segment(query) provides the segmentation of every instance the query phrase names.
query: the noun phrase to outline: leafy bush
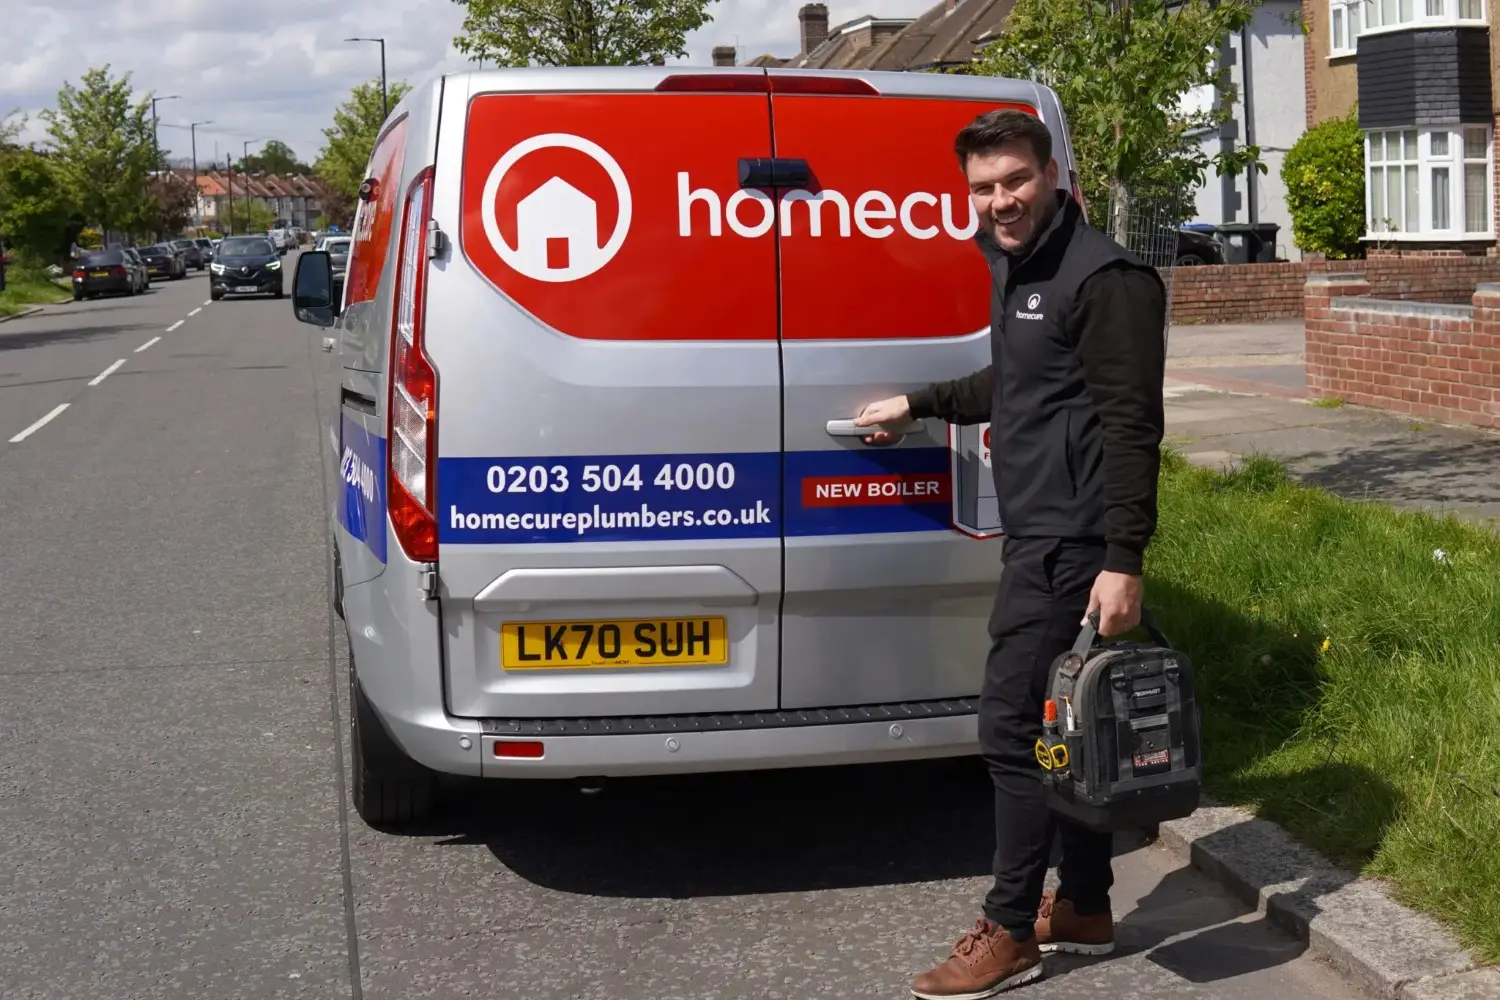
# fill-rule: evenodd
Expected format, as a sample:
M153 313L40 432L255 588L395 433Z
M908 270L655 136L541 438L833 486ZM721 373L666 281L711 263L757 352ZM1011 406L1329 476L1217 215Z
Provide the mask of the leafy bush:
M1347 259L1363 256L1362 237L1365 231L1365 180L1364 141L1355 112L1346 117L1330 119L1306 131L1287 153L1280 172L1287 191L1287 204L1292 218L1294 243L1305 252L1319 252L1331 259Z
M86 227L79 232L76 240L79 246L85 249L103 249L103 234L98 228Z

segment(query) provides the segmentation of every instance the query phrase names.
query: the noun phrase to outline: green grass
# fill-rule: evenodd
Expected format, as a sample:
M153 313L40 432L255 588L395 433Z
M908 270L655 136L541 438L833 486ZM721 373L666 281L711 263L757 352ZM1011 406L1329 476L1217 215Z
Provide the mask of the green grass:
M1296 484L1275 461L1255 457L1228 475L1193 467L1175 453L1164 455L1159 532L1147 560L1147 598L1173 642L1194 658L1203 706L1207 793L1218 799L1252 808L1331 858L1363 874L1386 878L1398 900L1446 922L1483 962L1500 962L1500 535L1454 519L1351 502Z
M5 292L0 292L0 316L14 314L36 305L68 301L71 297L71 291L55 282L44 272L39 272L16 266L7 268Z
M1338 397L1322 397L1311 400L1311 405L1322 408L1339 408L1345 405L1346 401Z

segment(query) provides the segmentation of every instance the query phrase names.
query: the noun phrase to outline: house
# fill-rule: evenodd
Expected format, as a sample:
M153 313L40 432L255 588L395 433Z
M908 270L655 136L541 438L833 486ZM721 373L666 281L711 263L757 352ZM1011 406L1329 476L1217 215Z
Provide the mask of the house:
M1280 171L1285 154L1305 130L1306 81L1302 72L1306 45L1298 16L1302 0L1263 0L1244 29L1221 40L1217 64L1228 70L1230 92L1213 85L1196 88L1184 96L1184 107L1207 110L1228 102L1229 121L1199 138L1200 147L1210 156L1244 146L1258 145L1266 172L1245 172L1236 177L1211 174L1195 193L1196 221L1217 225L1238 223L1278 225L1276 256L1299 261L1302 253L1292 243L1291 221Z
M322 195L316 183L304 177L282 177L275 175L246 175L236 171L232 176L226 171L213 168L198 173L196 180L199 192L197 214L200 227L227 233L232 219L235 231L243 233L249 216L245 209L248 204L258 203L271 214L276 223L306 230L314 228L313 224L323 212ZM191 180L191 170L178 170L185 180Z
M999 32L1016 0L943 0L917 18L887 18L865 15L830 28L826 3L806 3L798 11L801 45L798 54L785 58L764 54L748 61L745 65L805 69L900 71L933 71L969 64L978 49ZM715 47L713 57L716 65L734 65L734 47Z
M1489 21L1500 15L1500 0L1405 0L1375 3L1358 0L1302 0L1302 19L1308 28L1304 67L1306 80L1305 123L1310 127L1358 108L1358 125L1365 135L1366 245L1418 252L1494 254L1496 243L1494 124L1497 112L1495 75L1500 52L1492 48Z

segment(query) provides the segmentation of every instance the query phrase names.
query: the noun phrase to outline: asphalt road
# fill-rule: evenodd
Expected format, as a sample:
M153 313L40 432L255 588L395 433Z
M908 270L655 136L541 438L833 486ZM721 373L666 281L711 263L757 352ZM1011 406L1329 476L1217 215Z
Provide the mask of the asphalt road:
M10 1000L357 998L894 998L972 922L988 865L990 809L985 777L966 763L623 783L593 797L546 785L459 787L462 804L418 835L375 834L347 807L343 640L329 613L322 470L338 383L318 330L294 323L288 301L207 302L207 280L197 275L136 298L65 305L0 327L0 549L5 560L0 610L0 995ZM1025 997L1172 998L1355 997L1330 971L1203 878L1147 845L1117 858L1121 954L1106 960L1058 960Z

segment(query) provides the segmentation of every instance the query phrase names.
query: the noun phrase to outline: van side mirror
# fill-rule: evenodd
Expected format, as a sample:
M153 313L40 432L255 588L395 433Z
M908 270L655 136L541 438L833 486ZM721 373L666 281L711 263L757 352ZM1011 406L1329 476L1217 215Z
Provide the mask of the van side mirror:
M310 251L299 256L294 277L292 293L294 313L299 321L323 327L333 326L336 309L333 297L333 279L330 254L323 251Z

